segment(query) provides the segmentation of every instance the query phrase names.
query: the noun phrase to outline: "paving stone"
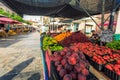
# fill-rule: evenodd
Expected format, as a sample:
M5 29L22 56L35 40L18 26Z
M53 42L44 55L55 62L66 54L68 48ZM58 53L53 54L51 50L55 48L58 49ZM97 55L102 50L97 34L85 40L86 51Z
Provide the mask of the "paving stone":
M39 42L40 43L39 37L39 33L35 32L33 33L32 33L25 35L21 35L9 37L10 38L3 40L5 39L0 39L0 80L44 80L43 74L43 70L42 59L40 53L41 52L40 49L39 44L40 46Z

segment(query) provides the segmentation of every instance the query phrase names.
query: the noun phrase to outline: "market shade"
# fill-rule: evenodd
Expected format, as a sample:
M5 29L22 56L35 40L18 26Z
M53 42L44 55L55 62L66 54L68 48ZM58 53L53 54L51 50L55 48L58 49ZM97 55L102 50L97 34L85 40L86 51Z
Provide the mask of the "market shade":
M10 18L4 17L0 17L0 23L3 24L8 24L6 23L15 24L19 24L22 23L16 20L14 20Z
M108 21L104 23L104 26L109 26L109 22ZM116 26L117 22L114 21L113 25ZM101 24L98 25L101 26Z
M83 10L81 7L81 6L85 8L91 15L100 14L101 12L101 7L99 6L103 6L102 5L101 1L103 0L2 0L2 2L3 2L13 9L16 12L21 15L25 14L32 15L40 15L44 16L59 17L71 18L76 19L86 17L88 16ZM112 6L112 0L105 0L106 5L105 6L105 11L110 11ZM81 2L80 3L79 5L77 1Z
M12 23L14 21L12 19L4 17L0 17L0 22L7 23Z

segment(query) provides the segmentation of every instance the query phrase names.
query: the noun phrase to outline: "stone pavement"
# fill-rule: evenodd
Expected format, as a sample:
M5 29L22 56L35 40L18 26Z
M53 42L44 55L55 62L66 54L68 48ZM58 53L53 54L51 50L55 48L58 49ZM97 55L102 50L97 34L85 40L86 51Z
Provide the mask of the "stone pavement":
M0 39L0 80L44 80L43 77L43 68L41 55L40 52L41 54L40 46L39 48L40 44L39 33L37 32L33 32L35 33L31 33L23 35L13 36L6 39Z

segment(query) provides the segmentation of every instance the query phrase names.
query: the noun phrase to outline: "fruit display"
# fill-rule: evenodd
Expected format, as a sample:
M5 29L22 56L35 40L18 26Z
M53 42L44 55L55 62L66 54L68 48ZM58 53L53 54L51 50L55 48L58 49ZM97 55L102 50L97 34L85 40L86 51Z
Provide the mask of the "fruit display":
M114 41L107 43L107 45L106 46L112 49L116 50L120 50L120 40L116 41Z
M119 61L113 64L112 63L110 64L105 65L106 68L112 71L116 72L116 74L120 75L120 62L119 64L120 60L117 60Z
M111 62L120 58L119 54L115 53L116 52L113 53L112 49L102 46L100 46L90 43L79 43L74 45L79 48L80 52L81 51L88 56L94 61L98 63L99 64L105 64L109 62Z
M103 71L105 74L113 80L120 80L120 60L116 61L116 62L105 65Z
M12 31L14 30L9 30L8 35L12 36L17 34L15 33L17 32Z
M62 44L64 46L69 46L74 43L85 42L89 42L89 39L81 32L80 31L72 33L69 37L67 37L63 40L59 43Z
M63 47L57 43L57 42L54 38L47 36L45 36L43 40L43 50L47 50L48 48L52 51L58 51L63 49Z
M91 57L95 54L102 56L107 54L111 55L112 54L112 50L109 48L102 46L98 46L97 44L87 43L77 43L79 44L75 44L78 48L79 46L79 49L89 56Z
M84 34L79 31L78 32L70 33L69 36L66 37L66 33L55 36L54 38L47 36L43 39L43 49L45 50L49 48L50 48L51 51L55 51L52 55L48 55L50 56L50 61L52 61L54 62L55 70L57 71L56 73L60 76L60 80L88 80L87 77L90 73L89 72L89 63L97 70L102 72L106 74L110 79L115 80L120 80L120 53L118 45L119 45L119 41L114 41L110 43L107 44L107 48L106 46L100 46L96 44L92 44L89 40ZM62 46L66 46L63 48ZM49 66L49 70L50 72L50 68ZM58 37L59 35L59 39Z
M55 63L56 69L58 72L61 78L62 76L63 80L86 80L86 78L89 74L89 69L88 71L89 64L82 52L76 50L74 46L72 47L66 47L61 51L54 52L54 53L51 57L52 59Z
M61 41L65 38L70 36L72 34L69 32L66 32L62 33L54 37L55 40L60 41Z

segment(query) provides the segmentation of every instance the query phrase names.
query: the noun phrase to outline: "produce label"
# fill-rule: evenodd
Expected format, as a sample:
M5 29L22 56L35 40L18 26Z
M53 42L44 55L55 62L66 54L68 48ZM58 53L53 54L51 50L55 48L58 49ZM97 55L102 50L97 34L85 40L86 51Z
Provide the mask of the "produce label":
M100 38L101 41L104 42L109 42L113 41L113 32L109 30L105 30L103 31L102 32Z

